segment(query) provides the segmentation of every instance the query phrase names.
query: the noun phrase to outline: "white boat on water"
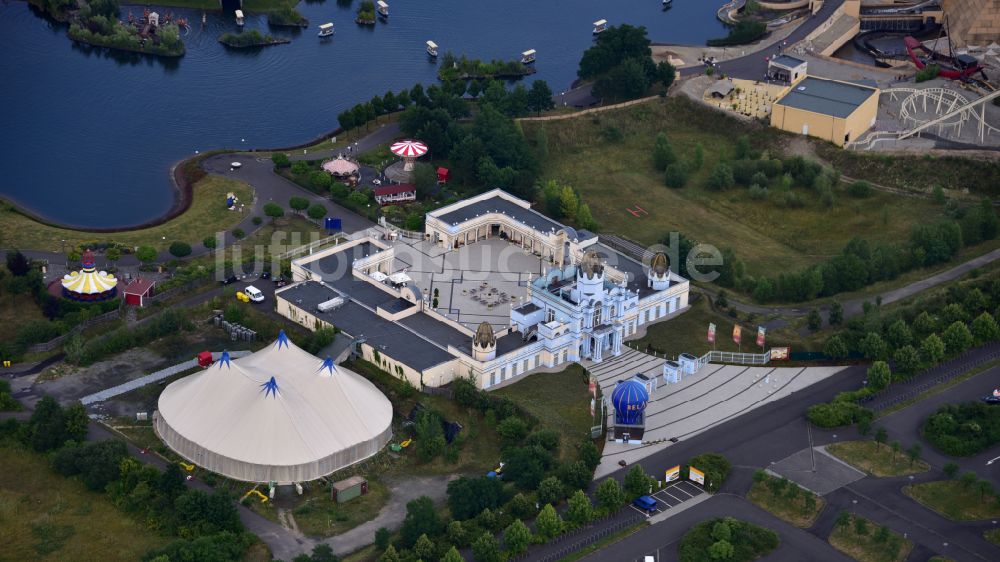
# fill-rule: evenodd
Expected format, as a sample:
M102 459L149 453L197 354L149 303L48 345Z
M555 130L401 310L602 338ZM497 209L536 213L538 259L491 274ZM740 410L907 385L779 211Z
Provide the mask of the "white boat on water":
M437 58L438 54L438 45L434 42L429 39L426 43L426 51L429 56Z
M318 28L319 30L318 37L325 37L332 36L334 32L334 27L333 23L323 23Z
M376 4L378 16L385 18L388 18L389 14L389 5L383 0L378 0Z
M522 53L521 62L525 64L535 63L536 53L536 49L531 49Z
M237 25L242 27L244 24L244 15L242 11L243 10L235 10L235 14L236 22Z
M595 35L601 33L607 29L608 23L606 19L601 19L593 22L593 29L592 33Z
M662 0L662 4L664 7L669 6L671 5L673 0Z

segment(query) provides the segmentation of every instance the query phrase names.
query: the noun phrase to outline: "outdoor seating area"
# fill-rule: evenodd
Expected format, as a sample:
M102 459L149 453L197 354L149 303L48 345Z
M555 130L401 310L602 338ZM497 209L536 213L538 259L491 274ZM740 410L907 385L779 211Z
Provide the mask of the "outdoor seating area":
M770 115L773 104L780 96L785 87L747 80L733 80L732 90L720 97L718 87L705 92L704 101L727 111L733 112L749 118L760 119L766 119Z
M510 295L504 290L491 286L489 282L485 281L470 289L462 289L462 295L467 296L473 301L485 306L490 310L497 306L513 302L516 298Z

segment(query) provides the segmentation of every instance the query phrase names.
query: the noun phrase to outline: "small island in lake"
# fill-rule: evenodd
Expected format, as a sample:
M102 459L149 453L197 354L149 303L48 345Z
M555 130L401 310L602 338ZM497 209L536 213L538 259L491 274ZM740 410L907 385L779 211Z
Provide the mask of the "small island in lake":
M438 75L441 81L456 80L485 79L489 78L502 79L514 79L535 73L535 68L515 60L508 61L494 60L487 62L477 59L469 59L465 56L457 57L449 52L442 57Z
M298 27L305 28L309 26L309 21L291 6L286 5L268 13L268 24L273 26L292 27Z
M231 48L252 48L276 45L290 43L290 39L284 38L278 38L268 34L261 34L256 28L239 33L225 33L218 38L219 42Z
M375 10L375 3L371 0L363 0L357 11L357 15L355 22L360 25L375 25L376 21Z
M147 8L141 17L137 17L130 12L127 21L119 21L121 11L117 0L91 0L78 3L78 10L59 11L70 24L67 34L74 41L117 50L171 57L180 57L186 52L180 37L180 27L187 27L185 18L174 18L171 13L160 14Z

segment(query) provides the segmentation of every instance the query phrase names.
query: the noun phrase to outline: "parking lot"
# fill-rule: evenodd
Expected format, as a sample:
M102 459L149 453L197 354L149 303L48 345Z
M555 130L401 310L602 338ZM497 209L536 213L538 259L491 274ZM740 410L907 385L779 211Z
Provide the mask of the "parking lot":
M705 493L703 489L698 485L689 481L677 481L650 496L656 500L657 505L656 509L648 513L634 505L630 504L630 508L645 515L653 515L665 513L680 506L685 502Z

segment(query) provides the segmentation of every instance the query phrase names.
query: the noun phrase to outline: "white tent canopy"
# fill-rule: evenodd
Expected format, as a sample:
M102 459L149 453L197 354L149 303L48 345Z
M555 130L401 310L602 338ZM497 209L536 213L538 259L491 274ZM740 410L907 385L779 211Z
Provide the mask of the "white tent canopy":
M334 365L331 359L323 361L292 344L282 332L275 343L247 357L229 360L227 353L208 369L172 383L161 394L154 420L155 431L169 447L192 463L230 478L243 481L288 483L314 480L376 454L391 438L392 404L373 384L356 373Z
M371 273L371 277L374 279L379 282L384 282L388 277L386 274L380 271L375 271Z
M400 285L408 283L412 280L406 273L400 272L390 274L389 278L390 282L394 284Z

